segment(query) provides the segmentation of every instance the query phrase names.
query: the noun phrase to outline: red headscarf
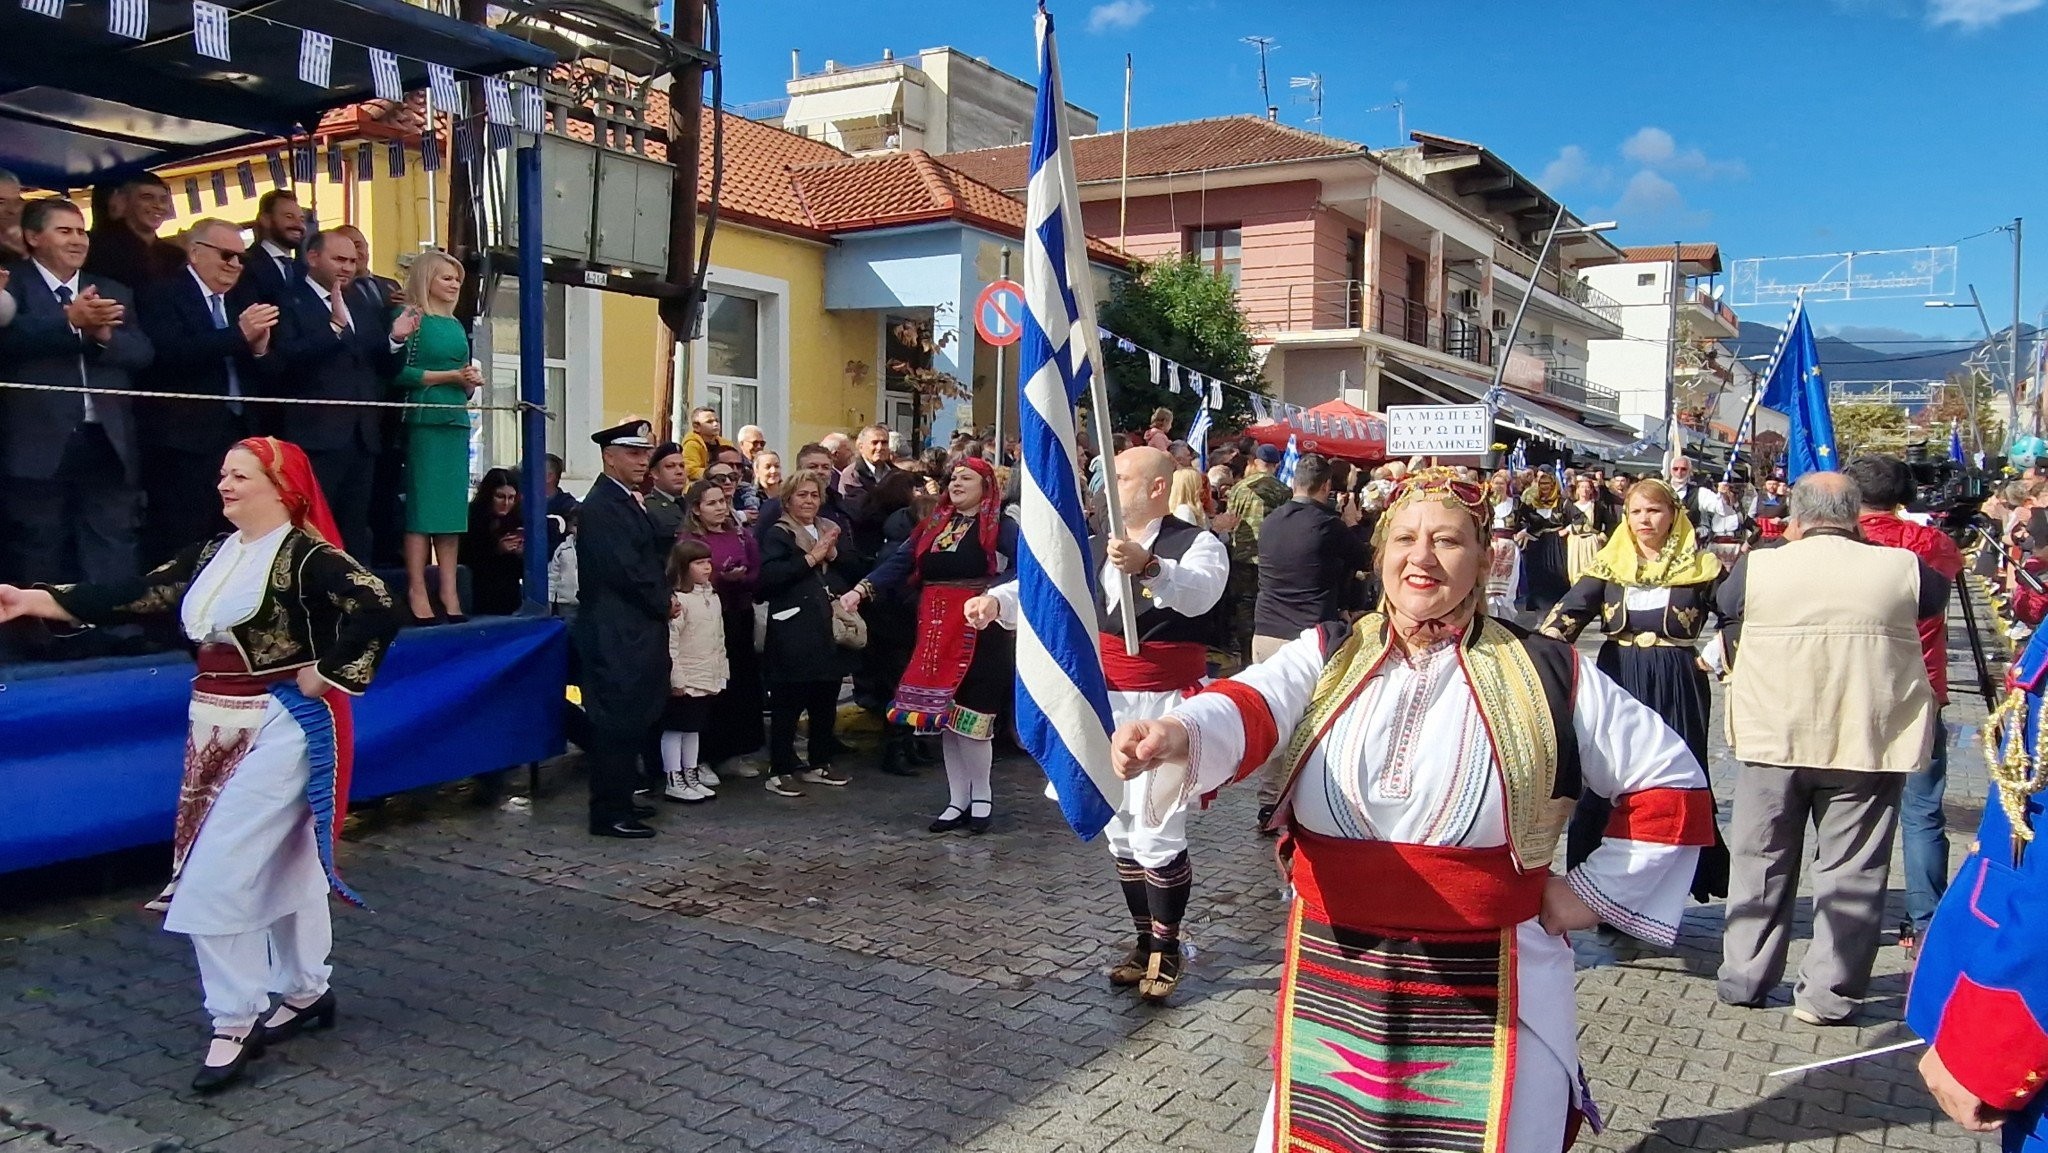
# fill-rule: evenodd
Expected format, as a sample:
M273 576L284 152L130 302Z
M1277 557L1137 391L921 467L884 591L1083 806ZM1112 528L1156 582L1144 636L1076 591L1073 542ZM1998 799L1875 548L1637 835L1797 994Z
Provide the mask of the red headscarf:
M272 437L251 437L240 441L234 446L255 456L276 488L294 526L339 550L344 550L344 544L307 456L298 445Z
M303 449L293 443L273 437L250 437L238 442L235 447L249 452L257 459L278 492L294 526L339 551L346 551L323 492ZM331 825L336 841L347 813L353 766L353 700L345 693L331 690L320 699L329 709L334 721L335 759L334 811Z
M962 456L948 465L948 480L953 469L968 467L982 479L984 491L976 512L978 537L987 558L987 576L995 575L999 559L998 546L1001 524L1001 498L993 466L980 457ZM958 513L948 497L942 497L941 506L918 527L911 539L912 563L911 577L913 584L917 581L918 562L929 552L940 535Z

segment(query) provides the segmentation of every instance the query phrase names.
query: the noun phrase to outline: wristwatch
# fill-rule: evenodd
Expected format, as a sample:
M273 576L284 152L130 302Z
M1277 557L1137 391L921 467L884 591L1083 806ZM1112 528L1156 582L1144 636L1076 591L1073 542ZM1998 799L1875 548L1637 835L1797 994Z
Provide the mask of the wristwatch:
M1148 582L1158 578L1162 570L1161 561L1156 556L1151 558L1146 566L1137 576L1140 581Z

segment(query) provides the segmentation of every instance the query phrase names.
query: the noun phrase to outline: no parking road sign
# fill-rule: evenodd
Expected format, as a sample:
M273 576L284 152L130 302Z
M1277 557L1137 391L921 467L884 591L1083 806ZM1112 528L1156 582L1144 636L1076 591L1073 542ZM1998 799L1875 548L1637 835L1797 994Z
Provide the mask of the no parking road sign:
M984 342L999 347L1015 344L1021 337L1025 306L1022 286L1012 280L1000 279L988 284L977 297L974 314L977 331Z

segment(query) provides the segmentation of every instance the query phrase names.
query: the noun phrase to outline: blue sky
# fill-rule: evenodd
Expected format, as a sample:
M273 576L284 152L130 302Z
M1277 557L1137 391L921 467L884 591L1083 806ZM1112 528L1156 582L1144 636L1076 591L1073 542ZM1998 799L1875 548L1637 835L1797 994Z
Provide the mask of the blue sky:
M1303 126L1312 111L1288 89L1288 78L1319 72L1326 85L1323 132L1383 148L1399 143L1394 112L1369 110L1402 98L1409 127L1482 142L1561 196L1585 219L1617 218L1619 244L1717 240L1727 259L1944 245L2031 213L2024 299L2029 323L2048 302L2048 173L2048 0L1526 0L1477 0L1454 6L1363 0L1054 0L1069 98L1119 126L1124 53L1135 55L1134 125L1260 110L1256 53L1241 36L1272 36L1271 79L1283 121ZM947 44L1030 79L1034 70L1029 0L940 5L924 0L840 0L825 10L813 0L760 0L723 6L727 103L779 98L794 47L812 72L829 57L850 64ZM1856 339L1974 336L1981 331L1969 311L1934 311L1909 301L1815 304L1815 323ZM2011 315L2010 239L1999 232L1961 242L1959 286L1975 281L1997 328ZM1783 308L1759 305L1747 318L1779 324Z

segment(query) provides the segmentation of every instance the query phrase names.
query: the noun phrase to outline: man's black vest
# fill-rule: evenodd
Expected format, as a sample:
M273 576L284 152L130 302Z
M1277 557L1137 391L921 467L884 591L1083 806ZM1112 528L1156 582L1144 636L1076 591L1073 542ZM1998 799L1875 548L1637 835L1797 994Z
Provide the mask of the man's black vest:
M1222 597L1206 613L1192 617L1161 607L1143 594L1134 577L1133 586L1137 593L1137 625L1140 642L1172 643L1176 642L1213 644L1223 635L1222 628L1227 619ZM1206 530L1169 515L1163 518L1151 552L1156 559L1179 561ZM1103 632L1119 638L1124 636L1121 611L1111 612L1104 607L1106 598L1098 595L1098 627ZM1105 549L1099 537L1092 551L1099 561Z

